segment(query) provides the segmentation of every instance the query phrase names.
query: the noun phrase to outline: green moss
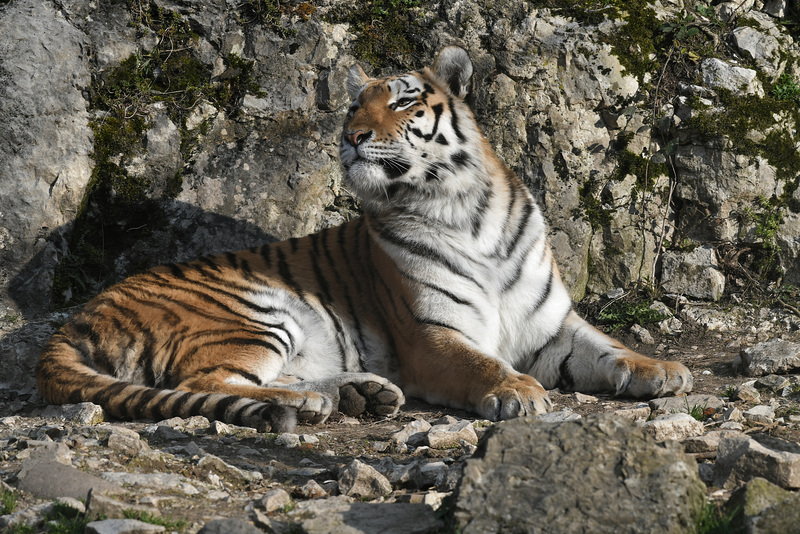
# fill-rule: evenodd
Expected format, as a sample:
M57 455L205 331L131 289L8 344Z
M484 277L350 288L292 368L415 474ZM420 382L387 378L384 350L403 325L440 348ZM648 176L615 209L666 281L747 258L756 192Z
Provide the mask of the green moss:
M69 241L69 254L63 258L55 272L53 294L54 306L61 307L86 301L116 278L115 259L151 235L154 228L164 228L168 223L158 198L174 198L180 193L183 179L179 170L154 190L152 180L145 176L131 176L126 169L126 164L143 153L149 113L155 103L162 105L180 132L182 157L188 161L199 136L207 132L207 124L190 132L185 128L186 119L198 101L207 100L233 116L245 93L261 94L253 78L253 63L230 53L225 59L226 71L212 83L210 67L201 62L195 54L196 36L183 16L146 3L131 2L129 6L138 32L142 34L153 33L158 37L157 44L151 51L136 53L95 79L90 89L90 107L97 117L90 124L94 133L94 169L78 212Z
M347 23L351 25L351 30L357 37L352 46L353 53L358 60L368 63L374 68L380 70L389 67L395 69L405 69L417 62L417 58L424 55L421 36L423 22L416 16L421 0L368 0L351 5L336 7L326 15L325 20L332 23Z
M665 163L655 163L648 159L626 149L617 153L617 167L610 177L611 180L619 181L623 179L628 175L634 175L636 178L635 191L652 191L657 176L668 176L668 169Z
M285 15L291 16L296 15L306 21L317 10L310 2L291 2L282 4L279 0L246 0L238 4L241 22L246 24L257 23L267 28L282 37L288 37L297 34L295 29L284 26L281 19Z
M646 0L606 0L530 0L533 7L548 8L562 15L588 25L597 25L607 20L621 19L625 21L623 27L609 35L601 36L602 41L610 45L628 74L635 76L641 83L646 73L652 73L661 67L659 52L669 47L669 37L659 30L662 24L657 18L654 10Z
M790 207L796 210L800 207L794 205L793 194L797 188L800 180L800 155L796 148L797 141L791 131L800 128L800 110L794 100L779 98L770 94L762 98L753 95L737 96L726 90L718 89L719 106L712 110L701 110L693 115L687 122L688 129L705 141L709 141L724 138L732 145L733 151L745 155L762 157L776 169L777 178L784 183L783 192L777 200L782 207ZM776 123L776 117L787 117L790 126L786 127ZM755 132L769 132L762 138L748 134Z
M593 231L597 231L610 225L614 211L613 209L604 208L597 192L598 185L592 177L579 187L579 210L572 215L578 217L582 216L589 222Z

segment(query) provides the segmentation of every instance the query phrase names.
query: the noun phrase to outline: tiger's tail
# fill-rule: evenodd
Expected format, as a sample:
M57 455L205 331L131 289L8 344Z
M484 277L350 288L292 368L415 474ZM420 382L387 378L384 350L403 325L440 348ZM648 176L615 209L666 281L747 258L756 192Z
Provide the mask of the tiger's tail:
M135 384L103 373L86 364L80 351L62 333L57 333L43 350L36 368L36 375L39 389L45 401L51 404L69 404L83 402L92 402L99 405L113 418L124 420L148 419L158 421L174 417L185 418L198 415L232 424L255 428L260 431L283 432L291 431L296 427L297 415L295 408L228 394L214 393L200 393L170 389L163 389Z

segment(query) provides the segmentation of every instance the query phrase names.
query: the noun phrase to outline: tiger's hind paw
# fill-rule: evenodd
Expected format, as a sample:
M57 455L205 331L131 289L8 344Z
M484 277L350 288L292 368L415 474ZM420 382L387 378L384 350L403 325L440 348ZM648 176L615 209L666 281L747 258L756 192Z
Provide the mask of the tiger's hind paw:
M383 416L390 416L396 414L405 401L402 391L395 385L387 380L375 375L368 375L344 384L339 388L339 397L338 411L350 416L356 416L366 413Z

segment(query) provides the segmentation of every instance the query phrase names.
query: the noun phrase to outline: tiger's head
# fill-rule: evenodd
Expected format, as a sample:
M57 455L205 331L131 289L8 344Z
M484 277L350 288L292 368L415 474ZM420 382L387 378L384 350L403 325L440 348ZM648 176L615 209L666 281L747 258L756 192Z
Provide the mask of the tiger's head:
M346 184L360 198L367 212L379 213L389 208L404 208L446 203L473 190L486 173L483 168L487 146L465 99L469 94L473 65L466 51L458 47L447 47L438 54L432 66L410 73L378 79L370 79L357 64L350 69L347 88L353 100L344 123L340 148L340 158L344 171Z

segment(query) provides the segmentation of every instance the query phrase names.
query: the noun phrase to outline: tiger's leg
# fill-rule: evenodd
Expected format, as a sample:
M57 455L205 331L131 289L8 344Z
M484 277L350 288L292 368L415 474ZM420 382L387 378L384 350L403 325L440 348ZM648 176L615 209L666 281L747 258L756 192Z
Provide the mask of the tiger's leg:
M612 391L619 395L641 398L651 398L672 394L676 395L691 391L693 379L688 369L682 363L657 360L641 355L627 348L619 342L596 329L572 311L567 318L559 335L538 353L529 372L549 388L557 386L569 390L588 392Z
M371 373L344 373L326 379L318 380L304 380L285 385L286 388L296 391L313 391L331 398L338 411L350 416L357 416L367 413L384 416L390 416L396 414L405 401L404 396L400 388L385 378Z
M540 383L531 376L517 372L504 362L484 354L473 348L455 331L440 326L427 326L423 334L414 347L400 353L400 371L404 389L407 393L434 403L439 403L476 412L486 419L495 420L545 413L551 409L552 405L547 393Z

